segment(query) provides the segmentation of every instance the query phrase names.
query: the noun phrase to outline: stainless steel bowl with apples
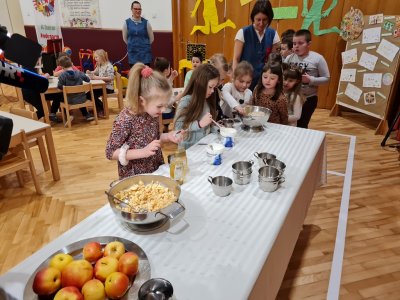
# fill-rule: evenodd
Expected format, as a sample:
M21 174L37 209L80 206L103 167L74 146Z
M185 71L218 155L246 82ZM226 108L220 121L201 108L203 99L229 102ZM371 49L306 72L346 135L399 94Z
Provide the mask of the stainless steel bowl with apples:
M37 267L29 279L25 287L23 299L28 300L51 299L61 297L60 299L75 299L73 295L82 297L100 295L113 299L116 293L122 296L117 299L138 299L138 292L143 283L151 278L150 264L146 254L140 246L126 239L114 236L100 236L79 241L67 245L51 255Z
M179 198L181 191L180 186L176 181L164 176L147 174L143 174L125 178L112 185L112 186L107 193L108 200L113 212L120 221L130 224L137 225L145 225L155 223L166 219L173 219L180 215L185 211L185 207L179 202ZM149 186L154 184L166 188L173 196L173 200L172 198L164 208L163 205L158 206L159 203L156 203L151 206L159 208L153 210L139 209L135 209L134 206L128 207L124 204L122 205L114 199L116 196L125 195L120 193L121 192L129 190L133 186ZM145 195L140 195L141 202L146 202L147 196ZM127 203L132 203L131 199L122 198L121 200ZM158 193L158 201L163 202L161 195Z

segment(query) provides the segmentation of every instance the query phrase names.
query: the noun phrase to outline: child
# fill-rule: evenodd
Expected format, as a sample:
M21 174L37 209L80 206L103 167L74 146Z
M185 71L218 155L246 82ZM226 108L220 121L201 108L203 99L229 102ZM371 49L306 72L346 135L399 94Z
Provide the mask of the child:
M70 57L67 53L63 52L60 52L57 59L57 66L55 70L53 72L53 76L57 77L61 75L64 71L62 67L59 64L59 59L65 56ZM75 67L72 63L72 69L76 71L80 71L79 70L76 66Z
M226 117L223 113L221 106L224 103L222 93L222 88L228 73L229 68L228 65L227 59L225 57L222 53L217 53L210 57L209 62L212 65L218 70L220 75L219 79L219 83L215 91L216 97L216 103L217 115L216 119L217 121L221 120Z
M293 126L297 126L297 122L300 118L302 109L303 102L303 98L300 91L301 85L302 74L300 70L296 68L292 68L286 64L283 64L283 89L287 99L288 111L289 116L288 119L289 125Z
M194 52L191 59L192 66L192 70L188 71L186 74L184 82L184 88L188 84L193 72L197 67L201 65L204 58L201 52Z
M180 141L182 135L175 132L164 133L160 135L159 126L159 118L167 105L172 93L171 87L166 78L158 72L154 72L151 68L141 63L137 63L132 68L129 75L128 87L126 96L127 106L119 114L113 124L113 128L106 146L106 157L110 160L118 160L118 171L120 179L139 174L155 172L160 165L164 163L161 148L162 142L172 142L176 143Z
M281 48L280 53L282 57L283 60L288 56L292 54L293 52L293 36L287 35L282 38L281 44Z
M271 114L268 120L268 122L281 124L286 125L288 124L288 112L285 95L283 93L283 82L282 69L281 64L273 63L271 64L266 64L263 70L260 78L257 85L254 90L253 96L251 101L253 105L265 107L271 109Z
M253 73L253 68L251 64L246 61L241 61L237 66L233 73L233 82L226 83L223 87L222 91L224 102L221 107L224 115L232 118L232 110L237 110L240 114L244 114L243 104L248 104L251 98L252 93L249 87L252 81Z
M96 67L94 71L86 71L90 79L99 80L103 80L106 84L106 91L108 95L114 92L114 69L112 65L108 59L108 55L106 51L102 49L98 49L94 51L94 58L96 62ZM93 90L96 106L97 113L99 118L104 118L104 111L102 102L99 98L103 93L101 89Z
M161 57L156 57L153 64L155 72L156 71L158 71L162 73L168 80L172 88L174 79L178 76L178 72L177 71L172 69L170 65L170 63L167 58Z
M282 64L283 59L282 58L281 54L276 52L273 52L269 55L267 63L275 63Z
M174 124L175 130L185 129L189 132L186 137L180 144L186 149L193 145L210 132L212 120L216 118L217 114L216 107L216 98L215 89L219 83L219 73L217 69L210 64L203 64L194 71L192 77L184 91L182 99L179 103L175 117Z
M302 29L295 33L293 40L293 51L294 53L285 58L285 62L292 66L293 65L302 68L303 72L302 79L302 84L301 93L306 97L301 116L297 123L297 127L307 128L312 115L317 106L318 98L318 86L325 84L329 81L330 74L327 64L323 56L313 51L310 51L311 39L311 34L308 30Z
M67 86L71 86L82 85L83 81L90 82L90 78L80 71L75 71L72 67L72 61L68 56L64 56L59 59L59 64L63 67L63 71L59 77L58 84L58 89L62 90L64 85ZM87 98L85 93L78 93L74 94L69 94L67 99L69 104L78 104L86 102ZM85 117L86 121L91 121L95 118L89 113L85 107L79 109L84 117Z

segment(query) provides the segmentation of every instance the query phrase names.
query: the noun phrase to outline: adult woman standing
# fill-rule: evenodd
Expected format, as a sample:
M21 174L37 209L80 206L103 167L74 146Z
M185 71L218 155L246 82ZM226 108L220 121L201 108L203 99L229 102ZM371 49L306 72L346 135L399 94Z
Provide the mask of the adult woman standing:
M141 5L138 1L133 1L131 5L132 17L125 20L124 24L122 29L123 39L127 45L128 55L128 61L131 67L138 62L148 65L152 62L152 58L151 45L154 40L154 36L151 25L147 19L141 17L142 10Z
M254 74L250 89L253 90L258 81L265 63L267 62L268 56L271 52L276 52L279 46L280 40L279 36L275 30L269 27L269 26L273 19L274 15L271 4L268 0L257 0L251 12L250 19L251 17L252 24L240 29L237 33L235 39L233 61L233 71L238 63L244 60L249 62L253 66Z

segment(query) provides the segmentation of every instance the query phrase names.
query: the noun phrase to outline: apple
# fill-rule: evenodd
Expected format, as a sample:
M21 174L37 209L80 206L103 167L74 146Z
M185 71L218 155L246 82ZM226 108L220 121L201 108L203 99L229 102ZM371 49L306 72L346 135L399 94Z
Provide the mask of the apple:
M71 255L63 253L61 253L54 255L51 259L48 266L53 267L59 269L61 272L64 268L64 267L74 260L74 259Z
M40 270L35 276L32 287L34 292L39 295L48 295L52 294L58 290L60 288L61 284L61 272L56 268L51 267L47 267L45 268Z
M84 298L86 300L104 300L105 298L105 289L103 284L100 280L96 279L92 279L85 283L81 290Z
M54 300L84 300L83 296L80 292L79 289L73 286L69 286L61 289L57 292L54 298Z
M83 250L83 255L84 259L92 263L96 262L99 259L103 256L103 253L101 244L97 242L90 242L86 244L85 243Z
M133 252L125 252L120 258L118 264L118 271L123 273L127 275L128 277L136 275L138 271L139 263L139 258L137 254Z
M87 261L82 259L83 260L77 260L73 261L66 266L63 270L61 274L61 282L63 287L74 286L81 289L84 284L88 281L93 278L93 268L91 264Z
M107 296L112 299L118 299L124 296L124 295L127 291L129 288L129 278L124 273L120 272L114 272L109 275L106 279L105 284L105 291Z
M94 274L95 278L100 280L104 282L106 280L107 276L114 272L118 271L118 262L117 258L110 256L105 256L97 261L94 268Z
M104 249L104 256L110 256L114 257L118 259L125 253L125 247L123 243L118 241L114 241L107 244Z

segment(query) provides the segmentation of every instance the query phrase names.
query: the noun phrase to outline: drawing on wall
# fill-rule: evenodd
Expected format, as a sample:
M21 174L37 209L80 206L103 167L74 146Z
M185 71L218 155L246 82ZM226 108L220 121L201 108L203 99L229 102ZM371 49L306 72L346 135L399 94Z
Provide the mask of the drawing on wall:
M347 41L350 40L354 40L358 38L363 30L364 26L364 21L363 14L360 9L355 9L351 7L350 11L345 14L341 22L340 29L341 27L341 32L340 34L343 39Z
M383 84L387 86L391 85L392 83L394 78L392 74L390 73L386 73L383 75L382 82Z
M369 16L369 24L372 25L383 23L383 14L375 14L377 15L373 15Z
M376 104L376 102L375 91L371 91L371 92L364 93L364 104L367 105Z
M192 57L195 52L199 52L201 53L203 58L206 58L206 44L202 44L188 43L186 47L186 59L189 61L191 61Z
M310 9L307 9L308 5L308 0L303 0L303 6L302 15L304 19L301 29L308 29L313 23L313 30L314 35L323 35L329 33L340 33L339 27L334 26L328 29L320 29L321 19L328 17L331 12L337 4L338 0L333 0L330 6L323 12L322 9L324 5L326 0L312 0L312 3Z
M72 0L59 0L63 25L67 27L90 28L95 28L101 27L100 19L99 0L94 1L92 0L78 0L80 1Z
M357 62L358 59L357 54L357 48L355 48L342 52L342 61L343 65L348 64L355 62Z
M203 2L203 13L204 25L194 25L190 35L193 35L196 31L200 31L204 34L209 34L211 29L211 33L217 33L226 27L230 27L234 29L236 28L236 25L229 19L222 23L219 23L219 19L216 4L216 0L197 0L194 9L191 14L191 17L194 18L201 2ZM221 2L224 0L219 0L217 1Z

